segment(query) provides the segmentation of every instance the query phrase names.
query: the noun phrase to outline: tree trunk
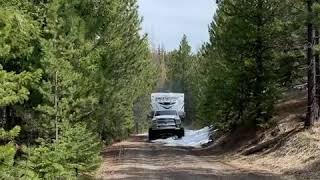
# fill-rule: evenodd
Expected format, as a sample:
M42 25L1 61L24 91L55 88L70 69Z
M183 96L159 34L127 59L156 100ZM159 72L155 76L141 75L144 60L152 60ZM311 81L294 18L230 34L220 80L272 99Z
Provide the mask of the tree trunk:
M7 113L6 109L7 111L6 107L2 107L1 110L1 123L0 121L1 125L0 123L1 127L0 125L1 128L5 128L5 127L7 120Z
M316 82L316 110L317 108L316 115L316 120L320 119L319 118L319 115L320 111L319 113L320 101L320 63L319 65L320 58L319 53L317 50L315 53L315 66ZM319 45L319 30L316 26L315 33L315 44L318 45Z
M257 32L255 53L256 71L256 78L254 94L256 99L256 115L255 119L256 121L260 119L262 114L262 109L261 104L263 100L262 98L264 87L263 88L264 74L263 55L262 56L263 50L263 44L261 30L263 25L262 18L263 18L261 12L263 8L263 2L264 1L260 0L258 1L257 12Z
M313 26L312 21L309 16L307 24L307 36L308 41L307 54L308 74L308 98L307 113L305 123L305 127L309 127L313 125L315 118L315 92L316 94L315 87L315 65L313 55L314 54L313 49L313 37L314 39L313 30ZM312 8L313 4L313 0L308 0L307 3L307 9L310 16L313 12Z
M54 102L55 112L56 110L55 115L55 138L58 143L59 136L58 138L59 134L58 119L58 73L56 70L55 75L55 89Z

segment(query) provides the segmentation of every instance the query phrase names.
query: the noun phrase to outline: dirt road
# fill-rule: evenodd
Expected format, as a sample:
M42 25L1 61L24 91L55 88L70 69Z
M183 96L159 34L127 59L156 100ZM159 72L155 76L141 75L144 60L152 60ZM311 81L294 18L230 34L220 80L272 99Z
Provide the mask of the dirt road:
M97 179L113 179L136 180L210 180L279 180L281 178L266 172L248 171L235 167L224 162L215 156L207 156L195 155L191 149L179 147L167 147L160 144L146 142L146 136L134 136L127 141L116 144L111 147L106 149L103 155L104 157L104 163L97 176Z

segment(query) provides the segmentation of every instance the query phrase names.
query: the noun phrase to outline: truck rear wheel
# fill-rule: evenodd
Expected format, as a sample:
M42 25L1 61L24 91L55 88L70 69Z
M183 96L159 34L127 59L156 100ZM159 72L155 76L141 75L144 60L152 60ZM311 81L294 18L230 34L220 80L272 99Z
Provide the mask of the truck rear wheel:
M149 127L148 136L148 140L151 141L155 139L155 135L153 130L150 128Z
M181 138L185 136L185 133L184 128L180 128L182 129L178 130L177 134L178 138Z

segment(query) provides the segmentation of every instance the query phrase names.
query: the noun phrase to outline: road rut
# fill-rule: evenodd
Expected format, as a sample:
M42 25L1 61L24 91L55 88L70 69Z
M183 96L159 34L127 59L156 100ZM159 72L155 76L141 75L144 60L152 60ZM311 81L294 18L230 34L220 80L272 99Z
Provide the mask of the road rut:
M207 156L195 155L190 148L174 147L167 147L160 144L146 142L146 136L133 136L127 141L116 144L108 148L106 148L103 154L104 162L96 178L99 179L112 179L135 180L215 180L280 180L281 178L266 172L248 171L243 170L224 162L219 158L215 156Z

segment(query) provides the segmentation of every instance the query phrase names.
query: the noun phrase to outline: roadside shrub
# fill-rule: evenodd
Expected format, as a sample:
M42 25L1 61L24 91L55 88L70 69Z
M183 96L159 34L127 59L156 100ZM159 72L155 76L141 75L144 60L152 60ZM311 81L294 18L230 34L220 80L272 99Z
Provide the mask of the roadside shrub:
M22 171L18 168L20 167L15 166L16 163L15 158L17 151L15 140L15 138L19 135L21 128L18 126L15 127L9 131L5 131L4 129L0 129L0 144L1 142L0 149L0 179L14 179L20 175L18 174Z
M64 129L58 141L53 142L55 143L47 144L43 143L38 147L32 150L31 156L28 158L31 164L30 168L38 174L40 178L49 179L60 177L64 179L75 179L77 175L82 173L91 172L97 169L101 162L100 151L101 153L101 146L100 141L97 136L92 133L86 129L85 125L76 125L73 127Z

